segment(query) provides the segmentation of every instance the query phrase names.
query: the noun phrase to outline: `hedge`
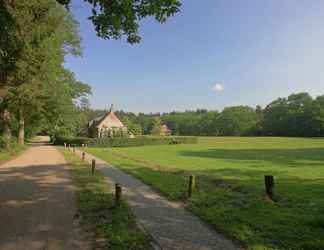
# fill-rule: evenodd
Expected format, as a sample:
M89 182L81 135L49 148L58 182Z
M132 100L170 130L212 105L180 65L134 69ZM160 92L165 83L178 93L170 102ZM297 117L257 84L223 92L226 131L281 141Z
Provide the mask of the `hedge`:
M54 143L57 145L63 145L64 142L71 145L80 146L83 144L87 144L88 146L99 147L129 147L136 146L155 145L178 144L193 144L198 142L198 137L163 137L141 136L143 137L129 138L97 138L75 137L57 137Z

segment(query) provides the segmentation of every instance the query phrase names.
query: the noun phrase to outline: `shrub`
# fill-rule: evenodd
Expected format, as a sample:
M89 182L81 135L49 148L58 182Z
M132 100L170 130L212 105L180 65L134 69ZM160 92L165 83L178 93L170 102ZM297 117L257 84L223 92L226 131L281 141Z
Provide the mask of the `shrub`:
M13 137L12 136L10 143L10 148L11 150L15 150L18 147L17 142L17 138ZM3 137L1 135L0 137L0 150L4 149L5 141Z
M0 148L1 150L4 146L4 141L3 137L0 136Z
M58 136L54 138L52 138L54 144L57 145L64 145L64 143L65 143L76 146L81 146L83 144L91 144L89 143L93 140L92 138L82 137L70 137Z
M80 146L83 144L87 144L94 147L129 147L136 146L155 145L178 144L192 144L197 143L198 139L197 137L162 137L144 136L141 137L131 138L120 138L122 137L114 138L96 138L74 137L57 137L55 141L55 145L63 145L65 141L65 143L73 145Z

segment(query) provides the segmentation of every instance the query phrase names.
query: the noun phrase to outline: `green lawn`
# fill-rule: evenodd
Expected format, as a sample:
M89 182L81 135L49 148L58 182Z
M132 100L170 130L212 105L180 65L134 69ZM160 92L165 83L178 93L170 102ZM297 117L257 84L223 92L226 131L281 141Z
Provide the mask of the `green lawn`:
M95 148L87 148L88 152L92 153L136 176L151 185L171 199L178 200L184 200L186 195L188 175L193 173L197 177L197 189L188 205L189 209L213 225L218 230L230 237L237 240L250 249L324 249L324 139L278 138L216 137L200 138L199 144L187 145L171 145L105 149ZM264 196L264 185L263 180L265 174L275 175L275 195L276 203L268 202Z
M137 227L135 220L127 204L123 200L120 206L115 206L113 190L104 179L104 177L97 171L92 176L89 164L82 162L79 157L75 156L71 153L62 149L65 158L71 167L73 180L76 187L76 193L78 208L78 212L81 224L85 230L91 233L92 241L91 249L102 249L123 250L127 249L138 250L146 250L151 249L149 236L147 235Z

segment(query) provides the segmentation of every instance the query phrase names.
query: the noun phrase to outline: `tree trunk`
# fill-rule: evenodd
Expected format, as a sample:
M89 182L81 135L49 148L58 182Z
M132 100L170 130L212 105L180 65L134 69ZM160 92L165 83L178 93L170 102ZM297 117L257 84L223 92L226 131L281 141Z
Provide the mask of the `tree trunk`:
M2 116L3 118L3 128L4 146L6 150L10 149L11 135L11 129L10 127L11 117L10 113L8 109L4 109L3 112Z
M19 110L19 121L18 138L18 144L20 145L24 145L25 139L25 124L24 115L22 110Z

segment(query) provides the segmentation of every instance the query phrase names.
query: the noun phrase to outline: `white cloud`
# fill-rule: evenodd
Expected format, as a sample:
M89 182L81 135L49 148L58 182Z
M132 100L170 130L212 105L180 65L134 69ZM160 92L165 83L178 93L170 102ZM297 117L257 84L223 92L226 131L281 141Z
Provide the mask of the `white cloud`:
M213 85L211 89L212 91L217 92L223 92L224 90L224 84L222 83L217 83Z

